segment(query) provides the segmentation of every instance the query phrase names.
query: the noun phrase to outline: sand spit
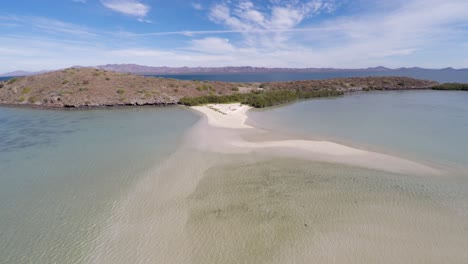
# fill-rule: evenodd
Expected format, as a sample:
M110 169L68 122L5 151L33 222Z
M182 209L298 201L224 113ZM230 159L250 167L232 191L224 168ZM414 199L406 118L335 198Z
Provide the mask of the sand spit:
M87 262L103 264L136 263L194 264L281 263L423 263L433 262L460 263L468 256L464 246L466 239L466 219L442 206L439 201L453 201L454 190L437 187L428 180L440 177L422 177L389 173L395 171L416 174L434 172L431 168L415 162L323 141L287 140L250 141L245 138L260 138L269 132L245 125L248 107L237 104L196 107L204 116L189 132L180 148L162 164L150 170L115 206L114 212L107 220L107 225L98 238ZM330 162L355 165L338 165Z
M247 117L247 111L252 108L246 105L234 104L214 104L216 105L199 106L191 107L194 109L206 115L207 116L209 125L216 127L223 128L234 128L238 129L249 128L254 128L245 124Z
M208 125L219 129L208 129L204 128L204 132L197 136L207 137L211 139L219 139L203 141L204 145L200 143L199 147L225 152L261 152L272 155L307 159L309 160L330 162L386 171L395 173L412 174L437 174L439 171L426 165L397 157L355 148L327 141L297 140L253 141L245 140L241 135L247 133L262 133L263 131L254 128L245 124L247 118L247 112L251 107L238 104L211 104L211 105L192 107L196 110L202 113L206 116ZM232 133L219 131L220 128L229 129L250 129L250 131L244 132L237 132L237 136Z

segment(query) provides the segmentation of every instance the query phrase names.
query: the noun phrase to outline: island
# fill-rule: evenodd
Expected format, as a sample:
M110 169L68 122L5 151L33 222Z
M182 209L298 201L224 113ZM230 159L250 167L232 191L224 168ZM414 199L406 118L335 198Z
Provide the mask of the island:
M195 80L180 80L168 78L151 77L110 71L94 68L69 68L62 70L49 72L31 76L11 78L0 83L0 105L43 107L48 108L79 108L125 106L160 105L160 106L181 104L191 106L212 103L227 103L238 102L255 107L263 107L281 104L299 99L304 99L320 97L339 96L349 92L383 90L439 89L442 85L434 81L416 79L405 77L361 77L314 80L274 82L261 83L257 82L244 83L238 82L203 81Z

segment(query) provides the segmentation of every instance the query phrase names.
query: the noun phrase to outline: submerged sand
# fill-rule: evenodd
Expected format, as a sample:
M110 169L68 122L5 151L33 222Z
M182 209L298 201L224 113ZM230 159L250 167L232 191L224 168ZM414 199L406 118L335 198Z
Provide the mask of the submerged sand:
M445 205L468 202L468 194L456 186L441 185L439 181L442 177L432 177L440 172L425 164L388 155L345 146L331 142L287 139L270 135L265 131L246 125L248 107L236 104L193 107L204 116L189 132L182 147L161 166L148 171L146 176L115 207L114 214L109 218L107 227L96 242L96 249L89 257L89 263L429 263L461 263L468 258L466 250L468 223L463 207L456 206L458 211Z

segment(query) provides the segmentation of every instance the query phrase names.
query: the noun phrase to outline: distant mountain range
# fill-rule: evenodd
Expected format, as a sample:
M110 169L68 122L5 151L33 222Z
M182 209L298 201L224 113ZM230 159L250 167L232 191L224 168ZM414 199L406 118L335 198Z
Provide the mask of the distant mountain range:
M0 77L10 77L23 76L27 76L39 74L47 72L48 71L44 71L32 72L18 70L18 71L9 72L2 74L0 74Z
M143 75L172 74L189 74L212 73L293 73L319 73L342 72L387 72L391 75L391 72L419 72L423 71L428 72L442 72L459 72L463 71L468 73L468 69L455 69L450 67L442 69L427 69L418 67L404 68L399 68L393 69L381 66L377 67L354 69L324 68L276 68L256 67L246 66L236 67L232 66L226 67L157 67L132 64L107 64L93 67L99 69L111 71L129 73ZM0 74L0 77L23 76L28 76L48 72L46 71L35 72L19 71L15 71L2 74ZM75 66L72 68L83 68L83 66Z

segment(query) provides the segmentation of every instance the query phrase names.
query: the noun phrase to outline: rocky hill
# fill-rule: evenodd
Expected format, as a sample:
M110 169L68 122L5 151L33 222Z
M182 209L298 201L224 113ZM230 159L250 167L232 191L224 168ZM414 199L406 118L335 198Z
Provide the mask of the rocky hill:
M11 79L0 83L0 104L9 105L23 105L60 108L65 107L77 108L82 107L112 106L127 105L160 105L177 104L183 97L195 97L211 95L229 95L237 93L248 93L254 91L277 90L292 90L312 91L333 90L345 92L367 90L426 89L438 84L432 81L419 80L403 77L374 77L284 82L260 83L235 83L229 82L187 81L171 79L149 77L108 71L92 68L70 68L64 70L45 73L38 75Z

